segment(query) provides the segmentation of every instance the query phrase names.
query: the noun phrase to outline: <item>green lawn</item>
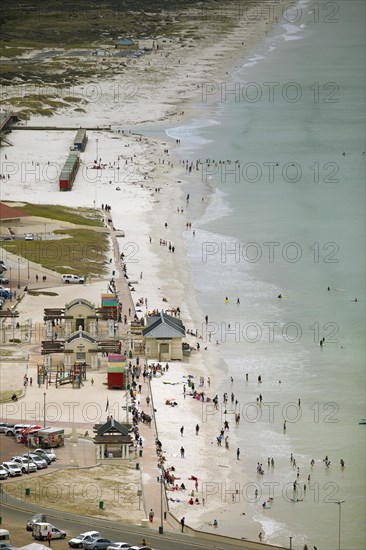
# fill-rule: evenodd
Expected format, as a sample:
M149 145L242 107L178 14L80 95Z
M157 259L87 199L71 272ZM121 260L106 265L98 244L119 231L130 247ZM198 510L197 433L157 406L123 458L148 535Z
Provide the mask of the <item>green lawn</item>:
M53 232L56 234L62 234L66 236L65 238L56 240L48 240L42 241L38 240L28 241L8 241L2 242L3 248L10 252L21 256L28 260L39 264L48 269L61 273L72 273L86 276L90 275L95 276L107 273L107 263L109 263L109 234L85 228L77 229L57 230Z
M17 207L17 209L22 211L30 216L35 216L73 223L78 225L95 226L103 227L103 221L102 216L99 210L83 208L73 208L56 205L42 205L26 203L24 207Z

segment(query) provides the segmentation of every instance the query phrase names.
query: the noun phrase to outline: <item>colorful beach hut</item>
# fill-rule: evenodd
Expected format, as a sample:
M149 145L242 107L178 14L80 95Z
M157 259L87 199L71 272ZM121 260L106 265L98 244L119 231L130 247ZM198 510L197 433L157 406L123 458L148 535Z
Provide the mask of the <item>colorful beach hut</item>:
M124 355L111 354L108 356L107 379L108 385L108 389L124 389L124 383L125 385L124 376L126 364L126 359Z
M116 295L110 293L108 294L101 294L101 310L102 318L106 320L111 319L118 320L118 299Z

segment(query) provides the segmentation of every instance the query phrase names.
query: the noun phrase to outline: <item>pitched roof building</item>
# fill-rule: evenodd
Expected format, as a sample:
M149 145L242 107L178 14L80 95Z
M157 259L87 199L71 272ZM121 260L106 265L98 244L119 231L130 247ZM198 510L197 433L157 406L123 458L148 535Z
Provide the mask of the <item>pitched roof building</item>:
M93 426L96 433L94 438L94 442L97 446L97 459L116 458L129 459L129 450L130 446L133 442L128 432L128 425L122 425L111 417L110 416L105 424Z
M175 317L168 315L163 312L147 317L147 326L143 331L143 336L146 341L146 354L148 358L155 358L160 361L181 360L183 356L182 347L182 341L185 336L185 328L181 320Z

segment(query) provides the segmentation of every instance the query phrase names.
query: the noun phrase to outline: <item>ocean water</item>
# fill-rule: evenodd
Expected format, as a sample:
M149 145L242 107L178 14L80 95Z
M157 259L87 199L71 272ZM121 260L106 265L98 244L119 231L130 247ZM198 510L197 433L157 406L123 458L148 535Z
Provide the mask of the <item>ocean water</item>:
M232 479L230 488L239 490L234 503L231 496L219 498L218 507L219 531L248 539L263 531L267 542L287 546L291 536L294 548L316 545L319 550L338 548L339 506L335 502L342 499L341 548L349 550L365 548L365 427L358 423L365 415L365 127L363 90L365 78L365 3L355 0L334 2L300 2L242 62L226 83L217 83L215 98L201 105L202 116L183 127L168 130L171 137L181 137L181 156L185 159L200 159L205 163L199 177L213 188L212 200L203 217L195 220L196 239L187 235L186 246L199 305L209 317L209 325L203 327L204 338L218 341L222 364L222 392L234 393L241 422L234 430L233 414L235 407L228 405L227 416L241 452L242 476ZM270 497L274 498L271 508L265 511L261 504ZM256 474L257 462L263 463L264 475ZM328 469L322 461L326 454L332 463ZM267 467L267 457L274 458L275 467ZM256 401L260 393L264 399L261 408ZM296 467L291 466L290 453L296 458ZM293 482L297 480L300 488L294 493Z

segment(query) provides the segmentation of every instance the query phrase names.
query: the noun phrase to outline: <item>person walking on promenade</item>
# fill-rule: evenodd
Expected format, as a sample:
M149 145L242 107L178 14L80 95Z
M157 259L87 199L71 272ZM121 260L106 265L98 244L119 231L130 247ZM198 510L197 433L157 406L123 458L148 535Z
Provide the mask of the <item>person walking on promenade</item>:
M184 426L181 426L180 431L181 437L183 437L184 430Z
M185 452L185 450L183 446L182 446L180 450L180 454L181 458L184 458Z
M48 546L51 547L51 542L52 534L50 530L49 532L48 530L47 535Z
M240 458L240 448L237 448L236 454L237 456L237 460L241 459Z
M185 522L185 517L182 517L181 521L180 519L181 527L181 531L183 534L184 530Z
M150 509L149 516L149 520L152 524L154 516L154 512L153 509Z
M197 437L199 433L199 429L200 429L198 424L197 424L195 429L196 433L196 435Z

